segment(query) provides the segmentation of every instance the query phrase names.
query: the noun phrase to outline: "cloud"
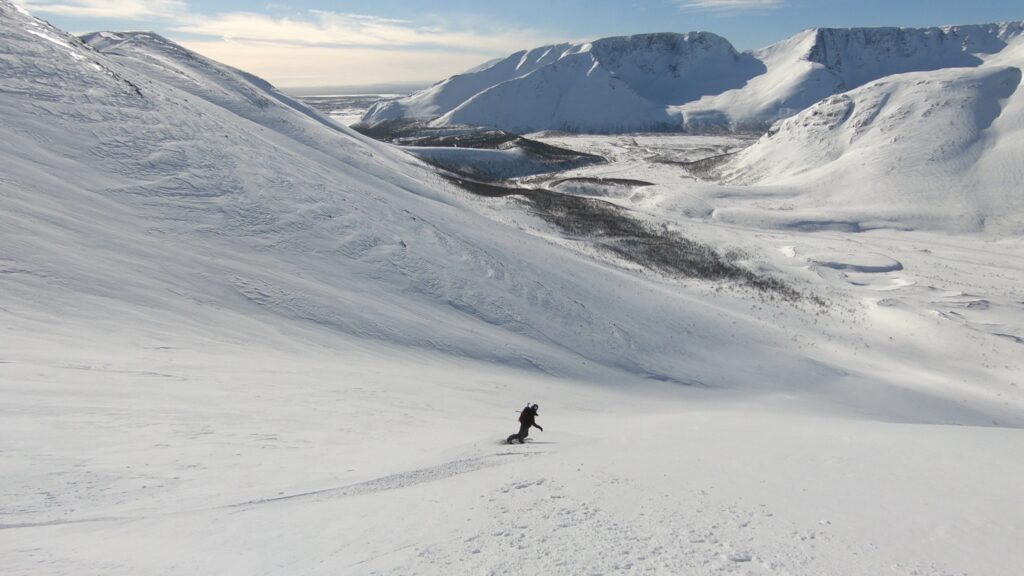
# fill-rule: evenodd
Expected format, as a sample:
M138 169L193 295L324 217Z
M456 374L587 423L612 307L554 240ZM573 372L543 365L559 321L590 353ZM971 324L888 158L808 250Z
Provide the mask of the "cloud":
M208 16L178 19L171 27L175 32L223 39L227 41L242 41L272 43L300 46L345 47L375 47L393 50L411 47L429 47L470 51L480 53L509 52L549 41L536 33L527 30L501 29L471 31L422 26L406 20L388 19L365 15L311 10L300 17L274 17L265 14L249 12L234 12Z
M426 85L478 65L485 60L480 54L467 52L440 52L411 49L382 50L377 48L309 46L242 41L183 41L182 45L215 60L226 63L265 78L282 88L333 85L351 86L396 83Z
M190 11L185 0L30 0L24 4L31 12L89 19L132 20L159 23L166 28L166 32L232 41L266 42L302 46L368 47L373 46L390 49L401 49L407 47L429 47L456 49L481 53L509 52L550 42L548 38L529 30L503 28L475 22L473 26L429 26L406 20L383 18L369 15L317 10L302 11L291 16L275 16L259 12L233 11L210 14L200 14Z
M63 16L86 18L97 18L131 20L172 19L187 13L187 6L184 0L39 0L23 2L25 8L35 13L45 13Z
M274 17L258 13L236 12L177 21L169 27L175 32L195 37L181 42L187 47L212 58L266 77L279 86L290 87L332 84L349 85L401 82L424 83L436 81L478 65L487 59L555 41L534 31L494 28L478 21L458 29L422 25L408 21L355 14L318 11L302 14L306 17Z
M557 41L532 30L504 27L494 22L455 16L417 15L416 21L320 10L283 12L227 11L210 14L193 13L185 0L30 0L25 6L34 12L101 21L139 21L191 49L224 63L258 74L281 86L434 81L462 71L494 57Z
M689 11L730 12L777 8L783 5L784 0L676 0L675 2L682 10Z

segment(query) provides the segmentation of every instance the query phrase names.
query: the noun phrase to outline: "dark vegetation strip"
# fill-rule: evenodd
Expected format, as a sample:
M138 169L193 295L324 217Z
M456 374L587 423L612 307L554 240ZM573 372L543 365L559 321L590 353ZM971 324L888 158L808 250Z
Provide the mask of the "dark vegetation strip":
M694 161L685 162L666 160L655 160L656 162L666 164L672 164L681 167L693 177L712 180L717 178L719 174L720 168L735 156L736 152L731 152L708 157Z
M633 188L640 188L654 185L653 183L645 181L633 179L594 177L571 177L554 180L549 185L553 187L563 184L568 183L595 184L599 185L618 186Z
M422 122L403 120L392 120L373 125L355 124L352 128L373 139L409 146L450 147L503 150L517 147L536 157L556 161L587 159L589 163L605 161L603 157L555 146L523 137L519 135L501 130L466 126L457 126L434 128Z
M568 235L592 240L599 248L641 265L670 275L716 281L728 281L757 290L771 297L791 301L801 300L806 296L781 280L770 276L757 274L723 257L712 246L695 241L665 227L657 228L630 215L626 209L598 199L574 196L540 189L510 187L475 181L454 176L444 177L465 190L479 196L495 198L511 196L521 198L533 212ZM810 297L812 301L821 303L817 297Z
M555 160L586 158L596 161L604 161L602 157L552 145L522 137L516 134L497 129L478 128L470 126L433 128L422 123L398 120L385 122L372 126L358 124L352 127L365 135L379 140L408 146L451 147L483 149L506 149L517 147L537 156Z

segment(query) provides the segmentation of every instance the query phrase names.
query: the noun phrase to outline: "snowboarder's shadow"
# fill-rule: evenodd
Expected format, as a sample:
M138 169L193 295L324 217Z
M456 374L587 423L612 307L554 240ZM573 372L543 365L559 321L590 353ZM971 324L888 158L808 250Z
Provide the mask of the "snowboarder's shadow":
M503 445L515 446L524 445L543 445L558 444L558 442L550 441L534 441L529 439L528 438L524 444L520 444L518 441L510 443L503 439L498 441L498 444Z

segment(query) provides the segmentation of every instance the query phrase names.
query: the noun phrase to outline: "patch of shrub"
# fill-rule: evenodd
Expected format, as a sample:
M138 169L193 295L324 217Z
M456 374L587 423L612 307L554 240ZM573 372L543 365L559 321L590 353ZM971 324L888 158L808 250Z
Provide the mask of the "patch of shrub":
M598 247L627 260L668 275L714 281L729 281L789 301L802 300L806 296L783 281L768 275L760 275L737 264L735 254L720 255L713 246L690 239L666 227L657 228L632 216L626 209L598 199L574 196L541 189L517 188L450 177L449 179L471 193L488 197L503 197L512 196L521 198L531 211L569 236L590 240ZM822 303L819 298L811 297L810 301Z

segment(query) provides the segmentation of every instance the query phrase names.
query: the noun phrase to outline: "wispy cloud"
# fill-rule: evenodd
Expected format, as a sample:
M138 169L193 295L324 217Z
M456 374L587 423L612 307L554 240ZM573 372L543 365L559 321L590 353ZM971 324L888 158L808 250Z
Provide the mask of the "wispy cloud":
M477 52L510 52L548 40L533 31L496 28L472 31L423 26L407 20L388 19L365 15L322 11L309 11L297 17L278 17L252 12L233 12L210 16L183 18L173 23L171 28L178 32L227 40L286 44L302 46L403 48L427 46Z
M534 30L507 27L496 22L456 16L417 15L415 20L391 19L368 15L319 10L289 11L270 5L271 12L237 11L203 14L190 10L186 0L25 0L24 5L32 12L101 21L119 20L142 22L204 55L261 75L280 85L347 84L436 80L461 71L487 59L540 45L553 43L557 40Z
M675 0L675 2L682 10L689 11L724 12L734 12L776 8L784 5L784 0Z
M173 19L187 13L188 8L184 0L37 0L22 2L23 6L33 12L85 18L100 18L130 20Z
M350 86L395 83L426 84L442 79L480 64L487 58L478 53L457 51L444 52L413 49L382 49L351 47L303 46L241 41L227 41L188 40L180 42L186 47L213 59L262 76L280 87L301 87L335 85Z
M287 16L278 16L260 12L230 11L212 14L200 14L190 11L185 0L31 0L24 3L25 7L36 13L91 19L161 22L167 32L205 37L210 40L283 44L299 46L344 47L376 47L394 50L415 47L443 48L481 53L510 52L546 43L552 40L532 30L517 29L476 22L471 26L450 25L426 25L409 20L391 19L368 15L318 10L301 11Z

